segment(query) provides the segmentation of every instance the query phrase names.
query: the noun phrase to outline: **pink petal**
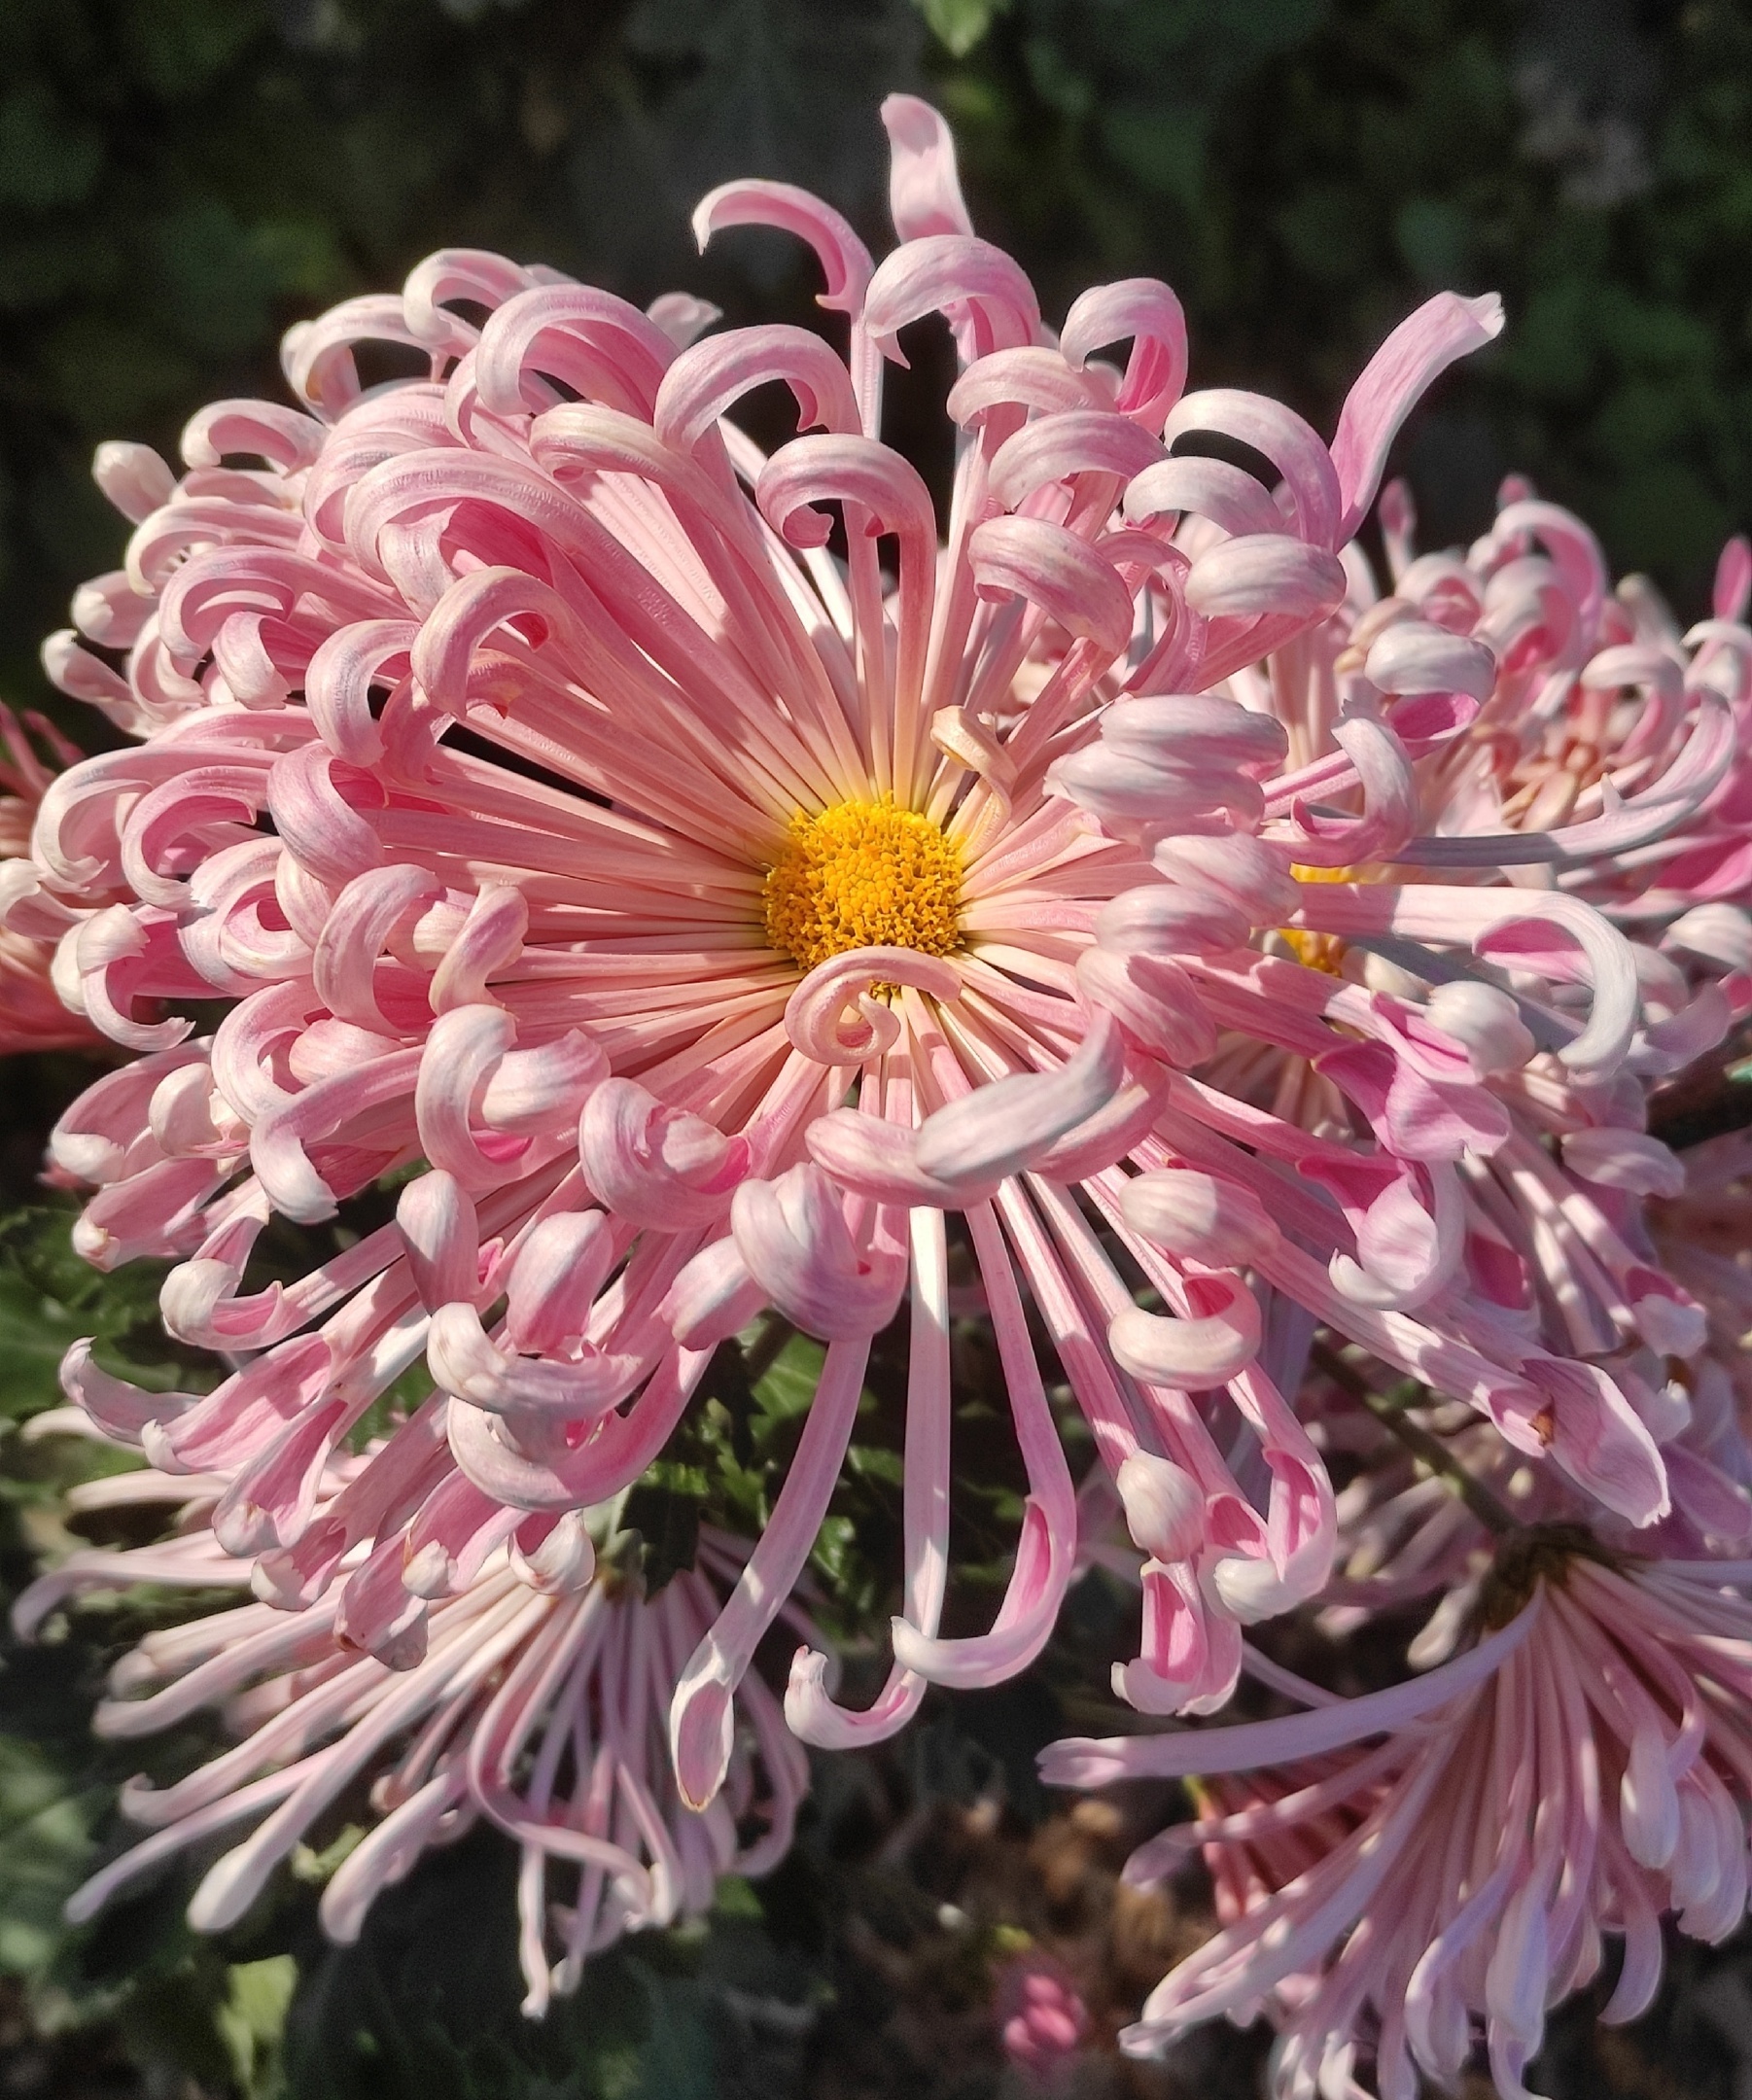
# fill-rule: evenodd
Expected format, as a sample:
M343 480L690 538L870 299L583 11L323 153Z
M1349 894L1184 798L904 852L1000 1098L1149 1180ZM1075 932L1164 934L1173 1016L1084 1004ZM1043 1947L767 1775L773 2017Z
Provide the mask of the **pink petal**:
M1182 1778L1194 1774L1251 1770L1324 1754L1374 1735L1399 1730L1438 1707L1461 1698L1494 1675L1533 1631L1544 1606L1539 1596L1506 1626L1453 1662L1399 1686L1279 1719L1160 1735L1095 1739L1073 1738L1051 1745L1039 1758L1041 1777L1046 1784L1092 1790L1127 1778Z
M881 118L891 143L890 207L896 233L903 243L940 234L972 234L972 226L960 187L953 135L940 114L932 106L911 95L892 94L881 104Z
M1523 1360L1522 1376L1549 1400L1547 1440L1554 1460L1606 1506L1637 1527L1649 1524L1667 1515L1670 1505L1664 1465L1653 1438L1611 1378L1595 1364L1538 1356Z
M915 1157L923 1172L945 1180L977 1184L1011 1172L1102 1108L1123 1080L1123 1043L1113 1019L1103 1012L1074 1055L1057 1072L1018 1074L986 1084L930 1115L921 1128Z
M1149 1382L1196 1391L1225 1383L1253 1359L1261 1342L1261 1324L1257 1302L1238 1278L1209 1275L1189 1281L1189 1295L1196 1290L1200 1299L1214 1301L1210 1310L1191 1318L1160 1316L1135 1308L1120 1312L1109 1324L1108 1338L1113 1356L1123 1369Z
M1167 285L1150 278L1136 278L1091 288L1080 294L1068 313L1060 338L1063 355L1079 371L1096 352L1129 336L1133 345L1116 406L1150 431L1159 431L1185 385L1188 355L1184 315L1178 298Z
M804 240L814 250L827 283L817 301L825 308L858 315L874 266L868 251L844 217L810 192L786 183L743 179L720 185L701 199L692 216L692 230L702 255L718 229L747 225L776 227Z
M1438 375L1453 362L1489 342L1500 332L1504 320L1500 298L1492 293L1471 299L1442 292L1396 327L1378 350L1347 397L1331 449L1343 506L1340 539L1352 537L1374 502L1391 443L1407 414Z

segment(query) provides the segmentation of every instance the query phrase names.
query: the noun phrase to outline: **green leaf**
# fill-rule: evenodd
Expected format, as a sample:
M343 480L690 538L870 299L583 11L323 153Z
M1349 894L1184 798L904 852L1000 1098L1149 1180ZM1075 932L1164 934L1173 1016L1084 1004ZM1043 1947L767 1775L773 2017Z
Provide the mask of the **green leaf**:
M850 1471L858 1477L896 1488L903 1484L904 1464L901 1452L888 1448L855 1443L848 1448L847 1461Z
M822 1382L822 1366L827 1361L827 1352L819 1342L812 1342L807 1335L792 1335L754 1388L754 1442L758 1449L770 1444L783 1428L807 1414L817 1386Z
M167 101L186 99L207 87L266 25L261 0L131 0L125 10L131 62L141 80L157 95Z
M65 1308L46 1295L9 1263L0 1267L0 1417L17 1421L62 1402L57 1368L66 1349L84 1331Z
M811 1555L812 1563L835 1590L840 1589L847 1583L857 1544L856 1527L848 1517L830 1515L823 1520Z
M657 1594L676 1573L691 1569L696 1559L702 1497L642 1481L628 1495L622 1518L624 1526L641 1534L640 1567L648 1596Z
M91 1827L108 1806L109 1791L67 1769L66 1760L45 1745L12 1734L0 1736L0 1971L17 1976L39 1976L47 1970L69 1933L60 1913L65 1901L85 1877L96 1849Z
M1101 118L1102 138L1116 161L1145 189L1174 198L1190 211L1199 205L1205 172L1209 112L1193 106L1165 108L1155 103L1122 103L1104 109Z
M216 2025L228 2050L237 2085L246 2100L269 2100L282 2089L281 2052L286 2022L298 1978L297 1962L289 1953L229 1967L228 1997L216 2015Z
M648 2025L636 2082L630 2092L640 2100L715 2100L718 2090L711 2033L703 2016L699 1991L686 1982L661 1977L637 1959L627 1962L645 1997Z
M955 57L964 57L984 39L996 16L1007 12L1011 0L914 0L931 32Z
M739 1873L721 1876L718 1883L714 1906L714 1916L718 1919L733 1919L759 1922L765 1914L759 1894L752 1883Z
M58 105L47 82L32 81L16 88L0 101L0 202L37 211L78 203L88 195L97 178L103 158L102 135Z
M1433 288L1454 286L1467 274L1472 235L1465 211L1451 199L1421 196L1407 199L1394 218L1394 233L1399 252L1420 284Z
M1369 213L1365 199L1349 184L1323 182L1310 184L1276 215L1275 226L1295 262L1318 282L1335 286L1354 278L1367 266Z

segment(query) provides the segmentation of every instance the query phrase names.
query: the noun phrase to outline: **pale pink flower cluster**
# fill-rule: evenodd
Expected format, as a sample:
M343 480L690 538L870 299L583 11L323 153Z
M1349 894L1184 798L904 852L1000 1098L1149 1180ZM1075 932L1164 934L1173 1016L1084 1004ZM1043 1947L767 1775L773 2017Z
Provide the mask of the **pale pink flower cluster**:
M260 1600L150 1634L116 1665L93 1726L105 1739L135 1740L212 1709L238 1742L167 1788L135 1781L122 1791L122 1813L153 1832L94 1874L70 1899L68 1916L79 1923L161 1862L253 1822L251 1833L205 1869L188 1911L197 1931L234 1924L318 1822L368 1775L375 1817L326 1881L319 1915L329 1937L344 1944L357 1939L369 1903L432 1846L452 1841L483 1817L520 1846L519 1948L532 2014L577 1987L585 1958L629 1930L667 1925L708 1911L721 1874L762 1874L787 1853L809 1776L803 1752L757 1674L738 1688L740 1730L724 1791L701 1813L682 1804L666 1749L667 1709L676 1675L718 1609L748 1552L743 1542L706 1530L696 1561L648 1599L607 1559L599 1568L588 1530L570 1524L531 1554L500 1547L399 1651L365 1652L353 1637L340 1590L293 1614ZM24 1593L14 1618L25 1637L72 1595L142 1585L198 1592L250 1586L252 1565L227 1553L206 1522L224 1481L145 1469L71 1489L72 1511L167 1505L178 1513L178 1533L158 1546L76 1551ZM370 1466L371 1452L332 1464L318 1504L324 1515ZM39 1418L39 1429L72 1426L57 1417Z
M43 756L45 750L59 766L77 762L82 754L44 717L30 712L21 722L5 704L0 704L0 1054L54 1049L94 1047L102 1041L94 1028L65 1006L51 978L55 949L52 940L13 929L4 917L14 882L30 886L29 844L36 809L57 767Z
M242 1711L312 1698L310 1729L192 1790L192 1813L242 1819L415 1727L416 1684L455 1759L406 1749L368 1858L397 1872L446 1815L567 1780L569 1809L499 1815L542 1857L578 1817L617 1712L651 1801L646 1702L660 1680L678 1801L707 1819L757 1741L781 1832L796 1784L750 1662L797 1584L843 1465L874 1337L903 1312L909 1332L903 1553L887 1682L867 1707L839 1702L823 1647L805 1637L783 1704L793 1736L827 1749L894 1733L932 1686L991 1686L1038 1657L1074 1572L1115 1549L1088 1536L1034 1334L1046 1336L1087 1428L1142 1589L1141 1640L1114 1688L1146 1714L1209 1715L1251 1673L1294 1688L1244 1631L1287 1610L1451 1596L1449 1646L1494 1584L1480 1500L1495 1486L1549 1548L1514 1624L1451 1667L1479 1698L1484 1658L1545 1654L1613 1555L1702 1561L1752 1535L1738 1423L1691 1405L1715 1299L1660 1260L1648 1209L1685 1172L1646 1128L1649 1091L1719 1046L1749 1006L1746 550L1726 557L1714 619L1681 637L1645 587L1611 587L1587 529L1518 487L1472 550L1414 557L1404 492L1383 499L1390 592L1356 545L1399 425L1432 380L1501 329L1496 299L1436 297L1394 330L1350 391L1330 444L1279 403L1230 389L1192 391L1179 302L1151 279L1094 287L1051 329L1018 264L973 233L936 113L899 96L885 105L897 246L878 264L836 212L787 185L732 183L700 204L697 234L778 225L812 249L846 344L783 324L706 333L714 313L680 296L652 307L473 250L431 257L397 295L351 300L286 339L293 406L221 402L188 426L182 476L139 447L106 447L98 479L135 527L125 569L86 587L49 666L135 739L51 785L5 922L56 947L61 993L138 1060L91 1087L53 1134L56 1165L93 1187L75 1240L96 1264L169 1256L164 1324L225 1372L209 1393L147 1393L73 1350L66 1391L99 1430L213 1488L199 1551L250 1575L266 1663ZM1400 1942L1316 1981L1323 1952L1354 1925L1343 1813L1380 1782L1409 1931L1507 1933L1475 1872L1546 1916L1549 1847L1580 1712L1505 1686L1495 1711L1543 1733L1500 1861L1427 1867L1450 1831L1400 1734L1316 1826L1344 1893L1298 1914L1294 1993L1244 1931L1268 1884L1240 1880L1229 2000L1285 2019L1289 2087L1376 2047L1395 2080ZM597 1585L562 1606L547 1592L682 1424L715 1348L764 1316L827 1345L793 1461L758 1540L639 1609ZM944 1634L951 1532L951 1272L1000 1361L1029 1488L1007 1591L987 1631ZM957 344L949 513L881 435L884 368L933 314ZM395 1216L288 1284L251 1267L270 1219L321 1226L389 1174L403 1180ZM587 1864L564 1963L622 1925L675 1913L645 1824L641 1872ZM1568 1985L1630 1901L1609 1865L1565 1912L1538 1990ZM303 1826L293 1793L228 1859L198 1915L230 1916ZM1516 2078L1526 2001L1504 2012L1465 1967L1428 2063L1449 2064L1478 2013ZM1415 1381L1427 1480L1357 1397L1377 1376ZM347 1455L367 1411L422 1355L437 1390L359 1459ZM1692 1899L1700 1835L1636 1897L1714 1928L1727 1898ZM732 413L773 381L794 399L801 433L764 457ZM1735 1681L1680 1801L1731 1798ZM639 1665L565 1664L586 1620L629 1628ZM1220 1758L1221 1733L1128 1737L1113 1769L1171 1756ZM1364 1701L1339 1736L1282 1724L1291 1762L1397 1724ZM354 351L387 345L417 372L366 388ZM1647 1615L1613 1628L1622 1676L1641 1670ZM540 1887L524 1918L533 1994L544 1988ZM368 1657L370 1699L320 1691ZM1679 1737L1670 1668L1644 1700ZM208 1038L174 1007L230 1001ZM1133 2036L1149 2049L1180 2024L1158 2007ZM1476 1469L1472 1501L1450 1497L1441 1467Z
M1625 1572L1596 1561L1586 1532L1527 1529L1500 1558L1486 1616L1507 1620L1465 1654L1402 1686L1342 1701L1305 1685L1306 1712L1174 1736L1057 1743L1044 1757L1046 1776L1057 1784L1103 1785L1123 1777L1201 1775L1197 1820L1169 1828L1132 1856L1126 1876L1147 1886L1202 1847L1213 1876L1222 1930L1152 1992L1125 2047L1153 2054L1192 2024L1220 2013L1268 2010L1279 2031L1273 2085L1297 2099L1359 2091L1354 2073L1366 2048L1383 2100L1416 2100L1422 2077L1457 2083L1482 2025L1497 2092L1518 2100L1551 2004L1590 1981L1602 1968L1604 1935L1623 1940L1622 1960L1603 2018L1628 2021L1649 2008L1661 1978L1663 1915L1696 1938L1719 1942L1744 1918L1748 1890L1744 1806L1752 1780L1752 1605L1731 1589L1752 1579L1752 1562L1656 1562Z

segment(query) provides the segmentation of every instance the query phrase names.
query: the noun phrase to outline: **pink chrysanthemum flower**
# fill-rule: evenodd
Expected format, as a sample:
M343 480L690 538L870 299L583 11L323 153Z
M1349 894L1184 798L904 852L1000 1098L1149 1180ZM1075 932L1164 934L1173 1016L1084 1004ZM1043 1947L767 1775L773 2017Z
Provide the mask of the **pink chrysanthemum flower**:
M37 808L57 768L78 762L83 754L43 717L31 712L21 721L0 703L0 1053L92 1047L102 1040L94 1028L67 1010L51 977L55 952L54 938L29 930L27 910L18 909L17 927L8 922L36 881L28 857L30 837ZM33 735L58 765L51 765L30 742Z
M1623 1965L1604 2018L1629 2020L1647 2008L1661 1978L1663 1915L1693 1937L1716 1942L1738 1926L1748 1904L1743 1804L1752 1781L1752 1605L1722 1587L1752 1576L1749 1562L1611 1564L1583 1533L1559 1527L1518 1533L1500 1554L1485 1602L1490 1634L1459 1658L1408 1684L1346 1701L1302 1685L1306 1712L1229 1728L1054 1745L1042 1763L1049 1782L1075 1786L1198 1774L1199 1818L1149 1840L1127 1865L1129 1879L1152 1883L1201 1847L1215 1882L1221 1932L1167 1977L1121 2041L1134 2053L1154 2054L1197 2020L1264 2010L1279 2030L1272 2083L1284 2100L1358 2091L1357 2067L1370 2059L1382 2100L1416 2100L1420 2073L1445 2086L1455 2083L1482 2030L1498 2092L1521 2100L1524 2066L1540 2046L1546 2010L1597 1974L1604 1936L1623 1940Z
M252 1822L256 1828L205 1871L189 1908L195 1930L218 1931L236 1921L317 1822L367 1776L376 1820L325 1885L319 1917L331 1940L352 1942L375 1895L406 1874L426 1848L452 1840L482 1816L521 1847L519 1948L531 2014L577 1986L584 1958L627 1933L704 1914L723 1874L760 1875L786 1855L808 1776L806 1758L757 1673L738 1687L738 1726L725 1791L699 1812L677 1796L667 1746L667 1711L677 1674L712 1623L747 1554L741 1543L706 1530L694 1569L676 1574L653 1598L594 1555L588 1529L573 1521L531 1553L500 1548L431 1613L404 1653L368 1654L355 1639L341 1590L293 1615L259 1601L150 1634L116 1664L93 1726L108 1740L137 1740L211 1708L240 1740L168 1788L134 1780L122 1791L123 1813L153 1831L90 1877L67 1905L77 1923L164 1861ZM228 1554L206 1522L223 1482L144 1470L72 1490L73 1508L183 1504L175 1536L136 1550L78 1550L21 1595L13 1618L25 1638L72 1595L137 1585L203 1592L249 1585L252 1565ZM318 1520L368 1467L369 1459L341 1458L327 1471Z
M1704 1312L1664 1269L1643 1218L1644 1200L1674 1193L1684 1170L1647 1132L1642 1087L1716 1048L1752 995L1752 921L1727 897L1742 883L1752 803L1744 776L1752 636L1742 623L1749 562L1741 542L1723 553L1713 618L1683 639L1645 583L1610 592L1598 546L1579 520L1509 484L1496 527L1465 556L1410 556L1410 499L1396 483L1382 501L1394 591L1384 597L1357 545L1346 547L1347 598L1329 618L1226 681L1222 692L1281 726L1306 791L1328 795L1349 776L1362 781L1362 813L1341 817L1295 805L1309 830L1296 918L1261 940L1284 998L1318 999L1318 971L1339 980L1352 1003L1412 1001L1489 1076L1489 1112L1456 1144L1426 1112L1373 1117L1381 1146L1360 1159L1352 1143L1365 1050L1288 1045L1284 1029L1231 1028L1197 1081L1309 1133L1270 1143L1342 1206L1355 1247L1295 1217L1298 1244L1330 1247L1325 1303L1302 1280L1257 1272L1270 1343L1262 1358L1285 1391L1301 1386L1312 1311L1400 1374L1458 1396L1439 1340L1500 1348L1516 1333L1564 1365L1521 1364L1554 1406L1487 1405L1500 1437L1474 1435L1494 1468L1545 1451L1622 1519L1646 1526L1672 1508L1747 1518L1717 1465L1689 1447L1657 1460L1690 1419L1669 1367L1702 1347ZM1176 866L1170 883L1122 895L1097 922L1104 953L1173 961L1203 988L1209 969ZM1609 1069L1575 1056L1579 983L1601 966L1633 976L1639 1026ZM1129 516L1145 516L1190 468L1175 459L1138 475L1124 497ZM1544 1468L1526 1478L1553 1515L1569 1501ZM1189 1159L1231 1177L1235 1157L1182 1147ZM1472 957L1457 962L1452 933L1469 923L1481 932ZM1147 1182L1126 1192L1133 1218L1146 1233ZM1205 464L1214 485L1245 497L1235 470ZM1600 912L1641 937L1604 940ZM1268 1207L1287 1222L1280 1186Z
M1423 387L1501 326L1496 300L1438 297L1393 332L1350 393L1330 448L1286 409L1229 390L1188 395L1181 311L1168 287L1140 279L1085 292L1054 338L1018 265L971 233L941 121L902 97L887 104L898 247L878 267L836 213L785 185L731 184L701 204L697 230L776 223L813 247L850 348L776 325L679 344L708 316L682 300L642 315L609 294L469 251L433 257L398 296L351 301L287 338L295 408L224 402L185 433L186 478L126 448L101 464L135 530L125 572L88 587L50 664L143 739L62 776L35 828L33 910L61 916L61 982L140 1062L92 1088L54 1134L61 1167L99 1185L76 1232L91 1260L180 1256L162 1298L168 1327L239 1367L208 1396L141 1394L72 1355L68 1391L160 1466L224 1474L214 1531L275 1603L308 1609L336 1580L357 1639L388 1653L507 1542L618 1493L663 1450L717 1347L767 1308L829 1346L789 1476L726 1606L680 1676L671 1736L683 1798L707 1802L727 1768L734 1691L811 1549L843 1459L873 1335L910 1305L903 1600L888 1685L861 1713L833 1702L821 1655L797 1657L786 1711L806 1740L833 1746L899 1728L930 1683L991 1684L1039 1653L1075 1562L1073 1488L1027 1321L1032 1301L1146 1553L1144 1650L1120 1684L1152 1711L1210 1710L1235 1684L1242 1626L1316 1592L1334 1549L1331 1486L1286 1397L1314 1319L1468 1405L1634 1525L1669 1506L1660 1449L1614 1374L1574 1363L1494 1288L1492 1233L1455 1237L1460 1168L1510 1140L1504 1069L1568 1102L1604 1101L1649 1022L1629 944L1582 898L1505 885L1425 880L1411 769L1466 728L1474 702L1440 654L1304 760L1278 720L1220 688L1331 619L1394 432ZM1009 1590L988 1633L947 1639L951 1244L971 1263L1001 1359L1030 1489ZM879 438L882 373L903 329L946 315L964 367L946 403L960 436L944 545L924 481ZM386 1173L420 1166L395 1219L291 1285L251 1286L251 1247L273 1213L315 1225ZM1331 1133L1204 1077L1221 1032L1316 1068L1348 1105ZM439 1389L318 1520L323 1467L367 1408L423 1351ZM1282 928L1296 940L1412 941L1440 960L1386 993L1264 948ZM813 429L763 459L727 412L777 380ZM353 356L361 342L399 344L424 375L365 391ZM234 999L211 1040L139 1001ZM1611 1313L1664 1294L1606 1249ZM1174 446L1249 444L1279 485ZM1477 951L1516 958L1516 998L1473 978ZM1378 884L1321 879L1381 861ZM1093 354L1129 340L1123 373Z
M1394 711L1394 696L1436 681L1453 686L1454 733L1434 739L1410 768L1381 771L1377 786L1418 836L1373 841L1376 862L1328 871L1329 881L1369 884L1404 853L1403 880L1536 887L1589 899L1630 935L1644 1024L1624 1066L1640 1079L1661 1078L1714 1048L1752 1004L1752 922L1742 905L1752 882L1752 631L1744 623L1752 549L1734 540L1718 564L1713 615L1683 636L1646 578L1629 578L1613 592L1599 544L1579 518L1505 481L1496 524L1467 554L1411 555L1412 505L1403 483L1389 485L1380 507L1393 587L1384 596L1360 547L1347 547L1348 598L1324 625L1229 682L1234 695L1283 721L1292 755L1308 765L1341 766L1356 723ZM1324 909L1349 918L1351 930L1283 936L1304 959L1386 991L1430 981L1424 935L1408 923L1418 898L1389 925L1364 900L1342 894ZM1576 966L1562 963L1561 913L1543 931L1524 925L1496 941L1496 983L1546 976L1559 995ZM1310 1087L1304 1114L1331 1113L1335 1090Z
M1647 990L1670 1010L1652 1041L1670 1054L1713 1047L1702 1011L1679 1028L1685 989L1671 969L1688 963L1734 980L1726 1003L1738 1017L1751 999L1752 923L1743 907L1752 884L1752 781L1746 730L1752 722L1752 631L1744 622L1752 587L1752 546L1736 537L1721 552L1709 617L1683 633L1647 578L1629 576L1613 588L1601 546L1584 522L1513 475L1503 484L1495 525L1464 554L1413 554L1414 509L1402 483L1385 490L1380 511L1393 588L1383 598L1366 589L1333 674L1396 681L1412 661L1445 650L1469 661L1478 713L1426 785L1426 807L1448 837L1446 865L1520 865L1594 901L1634 934L1655 936L1670 964L1665 979L1638 956ZM1466 835L1507 828L1524 833L1523 860L1495 857ZM1664 1068L1644 1059L1644 1074Z
M1283 720L1293 755L1337 758L1334 725L1378 709L1440 661L1467 721L1414 768L1419 865L1439 877L1449 863L1480 883L1507 872L1588 898L1629 934L1645 1023L1623 1067L1641 1086L1577 1087L1535 1051L1530 1015L1500 996L1537 990L1546 962L1518 936L1485 999L1476 982L1450 992L1449 1025L1499 1061L1495 1090L1511 1120L1509 1141L1459 1162L1462 1206L1451 1207L1448 1258L1461 1260L1476 1290L1540 1333L1547 1348L1609 1373L1660 1448L1670 1508L1637 1544L1670 1556L1742 1551L1752 1527L1752 1452L1727 1389L1744 1383L1748 1296L1733 1263L1745 1232L1722 1139L1682 1158L1646 1135L1642 1089L1715 1052L1747 1009L1752 925L1744 908L1752 808L1747 763L1752 635L1744 624L1752 554L1734 540L1718 564L1712 616L1684 636L1644 578L1610 586L1601 551L1583 522L1508 480L1495 527L1464 554L1414 555L1412 504L1401 483L1384 491L1380 508L1392 586L1384 597L1358 547L1347 549L1348 600L1325 625L1230 682L1230 691ZM1338 1502L1339 1547L1319 1624L1347 1633L1368 1613L1440 1595L1413 1660L1436 1661L1466 1621L1489 1558L1489 1534L1441 1476L1419 1466L1401 1443L1317 1375L1302 1382L1299 1406L1317 1447L1358 1467ZM1436 1393L1414 1419L1438 1431L1453 1466L1489 1486L1520 1522L1586 1516L1556 1474ZM1238 1037L1200 1075L1326 1132L1345 1123L1339 1092L1310 1068ZM1282 945L1349 980L1393 993L1416 987L1432 958L1379 930L1356 937L1285 933ZM1398 1247L1400 1276L1424 1288L1440 1234ZM1379 1391L1395 1381L1379 1356L1363 1367ZM1341 871L1347 882L1380 880L1380 865ZM1697 1175L1708 1177L1702 1202L1681 1196ZM1629 1541L1596 1511L1592 1520L1622 1546Z

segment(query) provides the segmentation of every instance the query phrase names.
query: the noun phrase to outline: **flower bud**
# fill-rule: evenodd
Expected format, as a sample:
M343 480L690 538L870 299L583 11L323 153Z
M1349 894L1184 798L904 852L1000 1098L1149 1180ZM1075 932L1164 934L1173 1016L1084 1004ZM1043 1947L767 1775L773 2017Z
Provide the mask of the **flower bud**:
M1137 1449L1122 1463L1115 1478L1131 1536L1139 1549L1156 1561L1170 1563L1189 1558L1204 1541L1204 1495L1189 1472L1166 1458Z

